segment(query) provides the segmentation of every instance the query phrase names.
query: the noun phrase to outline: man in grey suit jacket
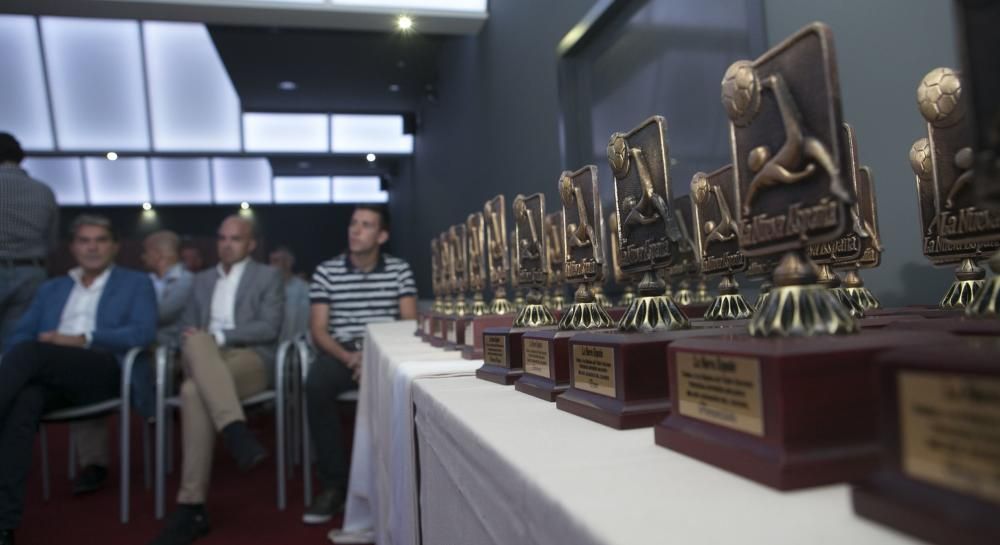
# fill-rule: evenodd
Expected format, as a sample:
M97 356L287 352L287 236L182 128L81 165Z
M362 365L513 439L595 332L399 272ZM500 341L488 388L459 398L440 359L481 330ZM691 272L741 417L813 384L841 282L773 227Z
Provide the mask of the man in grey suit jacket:
M180 507L169 517L161 534L152 542L156 545L180 545L190 543L209 532L209 525L204 507L210 475L215 434L220 431L225 446L241 469L248 470L266 458L266 452L246 425L240 400L265 390L273 379L276 344L283 320L284 290L280 273L274 268L252 261L249 256L257 246L252 222L239 216L230 216L219 227L217 243L220 265L194 275L192 296L181 319L182 360L186 377L180 389L183 441L183 467L177 500Z

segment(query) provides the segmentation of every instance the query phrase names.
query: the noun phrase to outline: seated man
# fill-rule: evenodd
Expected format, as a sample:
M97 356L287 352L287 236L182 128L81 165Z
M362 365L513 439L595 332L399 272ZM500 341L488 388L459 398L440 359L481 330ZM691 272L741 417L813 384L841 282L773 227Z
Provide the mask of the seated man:
M389 216L384 207L362 205L354 209L348 232L348 253L337 256L319 265L314 273L310 291L311 308L310 331L318 351L317 359L310 368L306 384L308 426L316 449L317 474L322 488L302 518L309 524L325 523L343 508L349 469L343 443L337 397L340 393L357 388L361 370L361 346L366 324L416 318L416 289L410 266L403 260L381 252L380 247L389 239Z
M192 276L179 262L179 237L171 231L162 230L153 233L144 238L142 259L149 273L157 297L158 309L157 344L171 347L176 342L178 321L192 289ZM79 466L82 468L74 484L73 493L79 495L97 491L105 484L110 456L108 418L75 422L70 425L74 438ZM152 361L143 359L134 367L132 401L141 416L153 417L155 398Z
M156 300L152 284L143 273L112 265L119 247L109 220L100 216L82 215L73 222L70 250L78 265L66 275L48 281L41 286L27 312L22 316L6 345L10 347L0 364L0 545L13 544L13 531L19 524L23 507L24 487L32 456L34 435L43 414L56 409L91 404L119 397L121 372L119 362L131 347L150 345L156 337Z
M180 389L183 450L181 482L177 498L179 507L168 519L163 530L153 543L159 545L180 545L190 543L209 532L209 525L205 505L211 468L215 434L220 431L225 447L242 470L249 470L266 458L266 452L248 428L240 400L265 390L273 381L275 349L282 322L284 295L282 278L276 269L253 261L249 256L257 246L252 222L239 216L230 216L219 226L217 242L219 265L195 275L192 295L181 319L182 360L185 377Z
M294 341L297 336L308 331L309 323L309 287L306 282L294 274L293 269L295 262L295 256L288 247L280 246L269 254L269 264L281 272L285 288L285 305L284 318L280 338L282 342L287 340Z

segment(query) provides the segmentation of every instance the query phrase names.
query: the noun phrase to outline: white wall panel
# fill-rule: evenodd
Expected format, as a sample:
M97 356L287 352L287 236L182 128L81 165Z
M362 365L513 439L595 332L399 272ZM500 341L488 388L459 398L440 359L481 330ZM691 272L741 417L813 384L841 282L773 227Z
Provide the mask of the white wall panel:
M206 158L152 158L150 166L153 190L152 203L157 204L212 204L212 190L210 166L210 161Z
M87 150L144 151L150 148L138 21L50 17L41 17L45 56L59 146L62 150Z
M251 203L269 203L273 200L271 196L272 184L272 173L269 161L263 158L213 158L212 163L214 190L214 202L222 204L239 203L245 201Z
M26 150L53 150L54 145L40 46L35 18L30 16L10 15L0 15L0 73L3 77L0 87L0 131L12 133Z
M346 6L357 6L389 9L399 11L404 11L408 9L417 10L452 11L478 13L486 13L487 5L487 0L330 0L332 4Z
M413 152L413 135L403 134L403 117L398 115L377 115L333 114L331 124L332 151L346 153L363 153L374 152L407 154Z
M383 203L388 202L388 192L381 189L381 179L377 176L334 176L332 180L333 198L333 203Z
M240 137L240 103L239 98L205 25L199 23L143 22L143 29L154 149L158 151L239 151L241 146Z
M254 113L243 113L244 147L247 152L329 152L329 117L324 114L270 113Z
M287 176L273 178L274 188L274 203L279 204L306 203L331 203L331 178L324 176Z
M120 158L115 161L111 161L104 158L86 157L84 163L90 205L138 205L151 200L149 188L149 173L146 158L138 157Z
M81 160L77 157L28 157L23 161L21 166L28 172L29 176L43 182L51 188L55 194L57 202L60 206L77 205L88 205L84 184Z

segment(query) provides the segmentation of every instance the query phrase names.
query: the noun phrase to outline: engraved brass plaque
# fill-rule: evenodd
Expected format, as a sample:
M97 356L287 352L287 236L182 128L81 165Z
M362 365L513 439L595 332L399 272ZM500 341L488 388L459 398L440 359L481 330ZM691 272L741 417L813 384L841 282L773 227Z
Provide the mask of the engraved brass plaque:
M575 388L613 398L617 396L615 377L614 348L602 346L598 346L574 344L572 356L572 383Z
M483 334L483 343L484 363L505 367L508 366L506 355L506 340L504 335L497 335Z
M849 208L854 199L843 161L843 145L840 94L830 28L822 23L813 23L782 42L754 61L737 61L727 69L722 82L722 102L730 120L733 166L741 200L739 204L740 246L745 256L773 254L802 249L809 245L827 242L840 237L848 226Z
M671 377L677 384L677 407L681 415L758 436L764 436L764 425L759 364L757 359L737 356L682 352L677 352L676 357L676 376Z
M746 268L747 263L739 248L737 210L733 207L741 201L730 164L707 174L700 172L695 174L691 183L691 194L695 251L700 257L702 274L709 276L739 272Z
M897 375L899 412L901 468L909 476L1000 505L1000 379L985 378L980 376L912 371L902 371Z
M559 183L559 191L562 201L564 220L565 279L573 283L586 282L598 282L603 278L604 256L605 245L603 223L603 213L598 192L597 167L593 165L588 165L574 172L562 172Z
M547 378L551 378L549 363L549 344L543 340L539 339L532 339L522 338L524 372L530 374Z

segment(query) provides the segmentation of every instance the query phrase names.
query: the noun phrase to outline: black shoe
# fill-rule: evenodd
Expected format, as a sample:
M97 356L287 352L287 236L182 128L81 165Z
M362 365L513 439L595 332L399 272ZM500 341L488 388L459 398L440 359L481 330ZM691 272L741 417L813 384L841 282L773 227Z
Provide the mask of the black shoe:
M108 472L106 467L98 465L88 465L80 471L74 483L72 491L73 495L83 495L95 492L103 488L107 480Z
M303 515L302 519L305 524L322 524L328 522L335 515L344 510L344 494L337 488L328 488L315 497L308 508Z
M237 463L238 467L244 471L250 470L264 460L268 454L266 450L259 442L243 421L236 421L222 429L223 442L227 450Z
M14 545L14 535L13 530L6 529L8 530L0 530L0 545Z
M187 545L208 534L210 530L208 518L203 506L182 505L167 518L164 529L149 545Z

